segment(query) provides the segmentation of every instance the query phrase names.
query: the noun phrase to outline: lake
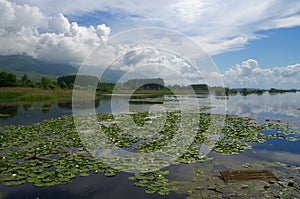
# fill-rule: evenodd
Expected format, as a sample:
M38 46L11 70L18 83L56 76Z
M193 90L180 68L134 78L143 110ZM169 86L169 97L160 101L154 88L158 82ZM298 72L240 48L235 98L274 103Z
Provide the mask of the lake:
M88 177L77 177L69 183L65 185L56 185L52 187L36 187L29 183L22 185L10 187L6 187L1 184L0 189L3 198L33 198L37 197L42 198L184 198L187 194L178 192L165 196L146 194L142 188L134 186L134 182L128 180L129 174L125 172L120 172L114 177L110 178L106 177L102 174L95 174ZM227 97L218 97L206 95L198 95L195 101L201 106L206 106L211 107L205 112L214 113L224 113L253 118L259 122L272 121L283 123L288 123L296 127L300 128L300 92L296 93L274 94L265 93L261 95L254 94L245 96L237 95ZM264 143L252 143L252 150L247 150L238 155L224 155L211 152L207 156L215 158L213 165L215 168L223 167L218 164L234 164L239 165L251 162L260 161L279 162L297 167L299 167L300 161L300 141L290 141L286 139L274 139L269 140ZM154 96L139 96L131 97L130 101L128 95L117 95L111 96L107 95L100 98L100 100L95 101L95 111L98 113L118 113L150 110L152 106L163 107L167 109L175 109L182 105L189 107L194 106L195 98L194 96ZM22 105L0 105L0 125L30 125L41 122L48 119L71 115L72 113L72 106L71 102L65 102L52 104L38 103ZM170 179L181 180L188 179L193 175L192 171L202 165L198 164L171 166L167 168L174 174L169 176ZM299 177L299 170L295 170L296 173ZM299 138L299 135L293 135L293 137ZM178 104L179 99L183 104Z

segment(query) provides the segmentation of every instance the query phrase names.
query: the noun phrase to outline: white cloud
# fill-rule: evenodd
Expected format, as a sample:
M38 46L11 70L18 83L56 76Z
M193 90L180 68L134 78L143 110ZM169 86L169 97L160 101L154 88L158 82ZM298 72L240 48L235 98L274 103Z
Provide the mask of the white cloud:
M233 68L231 68L224 73L223 78L225 85L232 87L250 87L259 88L263 87L268 88L272 87L285 88L289 88L293 87L298 84L299 86L300 72L300 64L291 65L283 67L275 67L271 69L265 69L260 67L258 61L253 59L248 59L250 60L244 61L241 65L237 65Z
M284 113L289 117L284 117L288 120L292 119L292 118L296 119L300 117L300 112L294 107L297 107L299 103L297 98L290 97L292 96L288 94L286 95L281 95L276 97L269 95L265 95L258 97L252 97L250 96L246 98L232 98L228 101L226 106L227 112L231 114L245 116L254 118L259 117L261 113L270 112L275 117L279 115Z
M72 15L74 19L79 18L86 14L90 14L95 11L100 11L109 13L114 21L114 14L125 16L115 24L121 30L127 30L133 27L158 26L168 28L185 33L200 44L203 49L211 55L217 54L232 50L239 50L250 41L261 37L257 32L271 29L292 27L300 25L300 2L296 0L270 0L266 1L256 0L249 1L195 0L161 0L153 1L143 0L139 1L121 0L102 1L90 0L83 1L77 0L53 0L49 1L43 0L0 0L0 54L10 54L25 53L43 59L59 62L80 63L94 48L105 44L110 34L110 28L99 21L100 25L87 27L71 21L65 16ZM256 60L248 60L226 71L223 75L215 71L200 71L206 74L212 73L215 78L223 76L225 83L231 86L243 86L254 87L274 85L285 86L299 83L299 64L283 67L275 67L271 69L263 69ZM170 65L190 78L198 78L202 77L188 70L181 60L172 58L147 51L134 51L124 57L124 68L129 71L133 65L142 61L149 64L154 63L162 65ZM161 46L178 52L182 55L198 56L199 52L194 50L194 44L188 40L168 41L171 38L160 35L152 41L155 47ZM111 54L124 52L129 49L124 45L118 49L110 49ZM134 35L128 40L141 39L139 35ZM182 43L186 43L183 51L177 50Z
M59 13L50 18L48 24L49 24L49 28L53 30L56 33L68 33L70 30L71 25L70 25L69 21L63 14Z
M60 21L60 24L56 23L53 28L58 33L46 33L38 35L38 42L39 48L36 53L35 57L42 59L50 60L60 62L67 62L71 63L80 64L87 55L96 47L103 44L107 41L110 30L110 28L104 25L98 25L96 28L92 26L90 27L79 26L77 23L73 22L70 24L65 22L69 21Z
M61 13L49 17L43 14L38 7L32 6L25 4L21 5L5 0L0 0L0 54L16 54L25 53L41 59L49 60L55 62L63 62L80 64L83 61L84 57L88 55L92 49L106 42L110 33L110 28L103 24L95 27L93 26L88 27L80 26L75 22L70 23L68 19ZM44 30L43 33L40 29Z
M32 6L26 5L28 4L19 5L15 3L5 0L0 0L0 28L2 32L6 32L6 33L19 31L23 29L40 26L41 25L44 18L43 14L41 13L38 7Z
M183 0L174 5L174 10L177 16L178 15L179 16L179 20L181 20L188 23L195 23L205 12L209 10L209 3L204 1L192 0Z
M107 12L111 14L111 20L114 20L114 15L124 15L121 20L114 22L118 30L127 30L132 28L150 26L158 26L173 29L184 33L190 36L200 43L207 52L213 55L232 50L238 50L251 40L262 37L256 33L262 30L300 26L300 2L296 0L272 0L264 1L258 0L246 1L232 0L234 1L211 0L161 0L151 1L143 0L139 1L121 0L102 1L90 0L83 1L77 0L54 0L50 1L42 0L16 0L19 4L26 3L33 5L38 6L42 12L51 15L58 13L67 14L80 17L86 13L90 13L97 11Z

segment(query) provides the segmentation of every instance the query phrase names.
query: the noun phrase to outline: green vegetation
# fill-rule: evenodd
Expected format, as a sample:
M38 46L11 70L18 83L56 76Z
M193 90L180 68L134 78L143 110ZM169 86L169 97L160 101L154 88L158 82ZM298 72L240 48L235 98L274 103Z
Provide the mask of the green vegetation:
M41 87L44 89L52 89L56 87L52 84L52 82L49 78L45 77L42 77L41 80Z
M234 95L239 94L243 96L245 96L253 94L261 95L267 92L271 95L277 94L278 93L282 93L295 92L300 91L300 90L294 89L277 89L273 88L269 89L260 89L242 88L234 88L216 87L211 87L210 90L211 91L216 93L217 96L220 92L221 94L219 95L226 95L226 96L230 95ZM225 90L225 94L224 92Z
M156 78L152 79L131 79L124 83L123 85L132 89L139 90L168 90L165 86L164 80L161 78Z
M88 153L86 147L82 142L73 122L72 115L60 118L52 119L41 123L29 126L1 126L0 137L0 157L1 161L0 174L0 180L4 185L9 186L22 184L28 182L32 183L36 186L53 186L57 184L64 184L69 182L77 176L88 176L94 173L101 172L110 177L114 175L120 171L111 167ZM263 142L271 138L285 138L277 134L292 134L296 132L287 124L270 122L262 124L257 124L252 119L233 116L225 116L225 124L222 130L223 137L217 141L210 138L207 132L210 125L214 125L213 129L218 129L222 124L221 120L224 116L205 113L195 113L189 116L199 121L199 127L195 129L196 134L188 149L183 152L173 164L184 164L199 163L213 160L204 156L199 150L200 144L216 142L215 146L212 148L215 152L223 154L238 154L250 147L249 143L256 142ZM120 115L120 118L115 118L109 114L97 114L97 120L102 126L103 131L105 135L115 147L124 148L133 147L136 153L152 152L164 149L165 145L174 141L174 139L180 140L184 140L188 132L181 132L178 125L182 116L179 111L166 112L166 120L163 129L154 135L149 135L147 130L144 135L139 129L129 128L122 129L118 125L124 116L130 116L138 127L153 122L161 121L161 118L150 118L148 112L141 112L128 115L126 114ZM136 181L134 186L145 187L147 193L151 194L156 193L163 195L167 195L171 191L181 190L182 184L175 184L166 177L171 172L167 170L157 170L157 171L138 173L128 179ZM93 134L84 133L84 136L90 136L92 143L99 143L103 138L99 133ZM136 160L135 164L136 168L149 167L143 161ZM165 160L154 159L157 165L153 167L157 167ZM262 133L270 129L273 129L272 133ZM88 120L85 120L85 125L90 126Z
M209 92L209 88L207 84L192 84L191 87L194 91L196 93L207 93Z
M94 76L90 76L82 75L78 76L74 75L70 75L66 76L63 76L58 78L57 81L58 86L60 86L62 88L68 88L72 89L74 85L75 81L76 77L78 82L79 81L80 82L80 86L83 87L93 85L98 81L98 78Z
M0 97L0 102L15 102L20 101L24 102L33 101L43 101L54 100L55 98L54 96L50 95L34 94L29 93L11 92L1 92Z
M278 89L272 88L267 91L272 94L273 93L280 93L293 92L297 92L297 89Z
M96 96L103 94L110 94L114 92L122 94L130 93L133 88L134 90L134 94L168 95L174 95L174 93L187 94L194 93L215 93L216 96L223 96L234 95L238 93L241 95L246 95L255 93L261 95L268 90L256 89L232 89L221 87L210 87L205 84L196 84L185 86L174 85L166 87L163 79L159 78L153 79L136 79L128 80L125 84L120 84L99 82L98 78L94 76L80 75L78 76L74 75L62 76L56 79L58 81L53 81L48 77L45 76L40 79L40 82L35 82L29 79L28 75L24 74L21 79L17 79L15 74L2 71L0 74L0 88L8 87L11 88L36 88L35 92L31 93L25 93L28 91L33 91L29 89L10 89L3 90L0 94L0 102L10 102L33 101L41 101L58 100L63 92L64 93L69 93L68 89L73 89L75 81L75 79L79 80L80 84L75 86L83 91L87 91L94 92L95 83L99 83L96 88ZM290 92L297 92L296 89L285 90L272 88L267 91L271 94ZM42 90L51 90L54 92L39 92ZM68 95L70 101L72 95ZM62 95L66 98L66 94Z
M17 86L17 82L16 75L11 73L7 73L3 71L0 74L0 87L15 87Z
M98 94L109 94L113 93L114 87L115 89L116 84L112 83L100 83L102 82L98 83L97 89L96 90Z
M17 87L13 88L0 88L0 103L17 102L21 102L25 103L26 102L47 101L59 101L63 100L63 101L72 99L72 90L65 90L57 89L47 90L36 88L24 88Z
M245 95L254 94L261 95L267 91L268 90L260 89L248 89L244 88L239 90L240 95L247 96Z
M72 90L76 76L72 75L59 77L56 82L47 77L42 77L40 82L35 82L29 79L28 75L24 74L20 80L16 79L16 75L12 73L0 72L0 102L28 102L43 101L72 100ZM90 85L98 80L96 77L90 76L77 76L80 80L82 84L82 92L91 92ZM101 94L108 93L112 93L112 92L116 84L110 83L98 83L95 98ZM81 97L85 97L82 94Z
M137 173L133 176L129 177L129 180L138 181L134 183L135 186L147 188L145 190L146 193L151 194L157 193L160 195L167 195L171 192L169 191L173 191L177 190L177 186L171 186L170 182L165 176L169 174L171 172L168 170L157 170L159 171L144 173Z

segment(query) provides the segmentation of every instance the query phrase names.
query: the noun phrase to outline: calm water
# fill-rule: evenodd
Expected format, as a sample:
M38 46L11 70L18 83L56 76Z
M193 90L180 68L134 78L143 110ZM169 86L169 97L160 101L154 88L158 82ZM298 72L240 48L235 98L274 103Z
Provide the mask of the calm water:
M226 113L259 119L275 119L289 122L300 127L299 123L300 111L297 109L300 108L300 92L297 93L293 93L270 95L266 93L260 96L255 94L246 96L237 95L235 96L229 96L228 99L205 95L199 95L196 100L200 106L214 106L209 112L220 113ZM59 117L72 114L72 107L71 102L66 102L62 103L52 104L34 103L36 104L8 106L0 104L0 125L28 125L46 120L47 119ZM125 112L128 111L149 110L153 104L165 105L167 107L174 107L178 104L178 100L185 105L195 105L195 99L189 96L177 96L177 99L173 96L163 96L166 102L154 101L153 103L141 102L129 103L129 97L125 95L121 95L117 96L104 96L95 102L95 108L97 113ZM148 98L155 99L154 96L145 96Z
M152 96L146 96L152 100L145 102L136 101L129 103L129 97L125 95L115 96L105 96L95 103L95 108L97 113L124 112L142 110L149 110L153 105L158 106L163 106L171 109L179 106L178 99L181 100L184 106L194 106L195 99L199 105L214 107L207 112L233 114L242 116L255 118L259 121L272 120L279 120L282 122L287 122L300 128L300 109L300 103L300 92L293 93L270 95L266 93L262 95L231 96L227 99L221 98L217 98L213 96L203 95L197 97L179 96L175 98L172 96L164 96L165 101L158 100ZM0 184L0 191L3 195L3 198L34 198L39 195L42 198L144 198L184 198L184 196L173 194L166 196L152 195L146 194L142 188L135 187L132 182L127 179L130 174L121 172L112 178L108 178L101 174L95 174L85 178L79 177L75 179L67 185L59 185L52 187L42 187L38 188L29 183L21 186L13 187L4 187ZM72 107L71 103L46 104L36 104L17 106L8 106L0 105L0 125L28 125L40 122L47 119L59 117L72 114ZM279 161L291 164L300 164L300 141L293 142L285 140L272 139L262 144L253 144L253 150L248 150L237 156L224 156L210 153L209 156L214 157L220 160L233 161L243 161L256 160ZM186 175L186 167L178 166L176 175L184 179Z

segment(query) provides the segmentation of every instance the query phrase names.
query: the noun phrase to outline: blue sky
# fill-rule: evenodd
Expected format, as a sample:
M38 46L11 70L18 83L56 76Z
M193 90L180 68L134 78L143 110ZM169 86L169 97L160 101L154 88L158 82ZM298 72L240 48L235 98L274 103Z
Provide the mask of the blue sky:
M230 67L242 62L243 61L251 58L254 59L259 60L262 68L271 68L275 66L284 66L291 65L296 63L300 63L300 27L278 29L274 30L259 32L265 36L265 38L254 40L245 45L241 50L231 52L227 52L223 53L213 56L214 61L219 67L221 71L223 71Z
M231 1L211 0L159 0L153 1L141 0L137 1L125 0L98 1L94 0L66 0L62 1L56 0L49 1L45 0L0 0L0 54L11 54L26 53L40 59L44 59L57 62L67 62L73 64L80 64L94 47L104 45L113 36L122 32L137 28L156 27L177 31L191 38L203 48L217 65L219 71L215 71L212 77L223 78L224 86L237 87L262 87L269 88L275 85L282 88L300 88L300 1L296 0L242 1L236 0ZM183 63L176 59L176 63Z
M255 32L262 38L251 40L240 48L218 53L211 57L219 68L221 72L225 72L229 67L233 67L237 64L249 59L254 59L258 60L262 68L271 68L275 66L285 66L300 63L300 26L293 27L273 29L265 31L261 31ZM127 13L115 13L96 11L80 16L75 16L73 15L67 16L70 21L75 21L79 24L85 26L97 25L100 21L111 27L111 35L117 34L128 29L126 27L130 26L131 29L147 26L154 27L166 27L158 23L150 23L146 25L139 24L134 21L138 20L139 16L134 16ZM186 35L192 37L193 33L189 34L187 31ZM133 17L136 20L132 20ZM200 47L201 43L199 43Z

